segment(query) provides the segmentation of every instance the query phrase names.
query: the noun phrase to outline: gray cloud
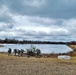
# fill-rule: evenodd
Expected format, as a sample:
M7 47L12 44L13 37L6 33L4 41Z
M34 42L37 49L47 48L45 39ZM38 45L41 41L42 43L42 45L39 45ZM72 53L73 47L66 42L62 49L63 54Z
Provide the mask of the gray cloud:
M76 15L75 17L76 13L76 1L74 0L71 1L67 0L62 1L60 0L55 0L57 1L51 0L10 0L12 1L8 0L7 1L5 0L0 0L0 11L1 9L0 16L0 38L7 38L5 37L10 38L20 39L35 40L41 40L58 41L69 41L76 40L75 38L76 36Z
M0 17L0 22L6 22L7 23L12 22L12 20L9 16L5 15L1 16Z
M0 31L6 31L4 32L11 30L14 26L14 25L7 23L2 23L1 21L0 26Z
M76 13L76 1L74 0L71 1L67 0L62 1L60 0L55 0L57 1L51 0L40 0L42 1L39 0L34 1L36 0L34 0L30 1L32 0L22 0L24 1L20 0L14 0L10 1L10 0L5 1L7 0L4 0L0 1L1 2L8 7L11 11L12 12L18 14L24 15L37 16L45 17L56 18L73 18L71 17L75 18L76 16L75 17ZM46 1L42 3L44 4L41 5L44 5L38 8L36 6L38 5L35 6L32 7L32 1L33 2L35 1L35 4L37 2L37 4L39 3L38 2L41 3L43 1ZM34 3L33 4L34 5Z

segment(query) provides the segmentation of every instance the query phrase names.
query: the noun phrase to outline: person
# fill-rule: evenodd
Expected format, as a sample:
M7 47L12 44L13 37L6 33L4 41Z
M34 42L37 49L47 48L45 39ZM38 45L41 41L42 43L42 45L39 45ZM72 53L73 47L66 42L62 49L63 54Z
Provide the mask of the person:
M22 51L18 50L18 57L21 57L21 52Z
M17 50L18 49L14 49L14 54L16 57Z
M27 53L26 54L28 58L30 55L30 51L31 50L27 49Z
M39 50L41 49L37 49L36 48L35 53L36 58L40 58L41 51Z
M23 56L24 50L22 48L20 54L21 52L21 56Z
M11 55L12 50L11 49L10 47L8 50L8 56Z

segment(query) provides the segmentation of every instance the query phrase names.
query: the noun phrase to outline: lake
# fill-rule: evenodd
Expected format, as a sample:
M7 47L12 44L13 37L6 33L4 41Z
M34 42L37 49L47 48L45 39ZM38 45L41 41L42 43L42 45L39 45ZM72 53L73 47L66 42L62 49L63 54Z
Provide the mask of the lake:
M66 45L62 45L52 44L33 44L33 46L40 49L41 51L41 53L49 53L47 54L52 53L66 53L74 50L71 49L71 48ZM32 44L4 44L3 43L4 47L0 47L0 52L7 52L9 47L10 48L11 48L13 52L13 49L16 49L14 48L19 49L24 49L26 53L26 49L28 49L32 47L30 45Z

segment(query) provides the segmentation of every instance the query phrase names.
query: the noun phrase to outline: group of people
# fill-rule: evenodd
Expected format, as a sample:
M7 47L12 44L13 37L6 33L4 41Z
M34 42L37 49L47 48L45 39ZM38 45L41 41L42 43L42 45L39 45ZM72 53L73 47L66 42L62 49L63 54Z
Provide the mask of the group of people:
M41 51L39 50L41 49L31 50L28 49L27 52L27 57L34 56L37 58L40 58Z
M20 49L14 49L13 52L16 57L17 53L20 58L23 54L24 50L23 49L19 50ZM12 49L10 47L8 50L8 56L10 56L12 52Z
M37 58L41 58L40 57L41 52L40 49L36 49L35 48L31 49L27 49L27 52L25 53L27 57L34 56ZM23 54L25 51L23 49L19 50L20 49L15 49L13 50L14 56L17 56L18 54L18 58L19 57L23 56ZM8 50L8 56L10 56L12 52L12 49L10 47Z

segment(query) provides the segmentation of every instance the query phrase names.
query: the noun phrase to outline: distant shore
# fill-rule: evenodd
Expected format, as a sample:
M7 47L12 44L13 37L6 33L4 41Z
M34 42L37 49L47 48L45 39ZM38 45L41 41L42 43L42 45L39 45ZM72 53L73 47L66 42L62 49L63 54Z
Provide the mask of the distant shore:
M63 42L61 41L43 41L35 40L37 41L31 40L22 40L10 39L6 38L4 39L0 39L0 43L5 44L64 44L69 45L67 44L72 45L76 45L76 41Z

